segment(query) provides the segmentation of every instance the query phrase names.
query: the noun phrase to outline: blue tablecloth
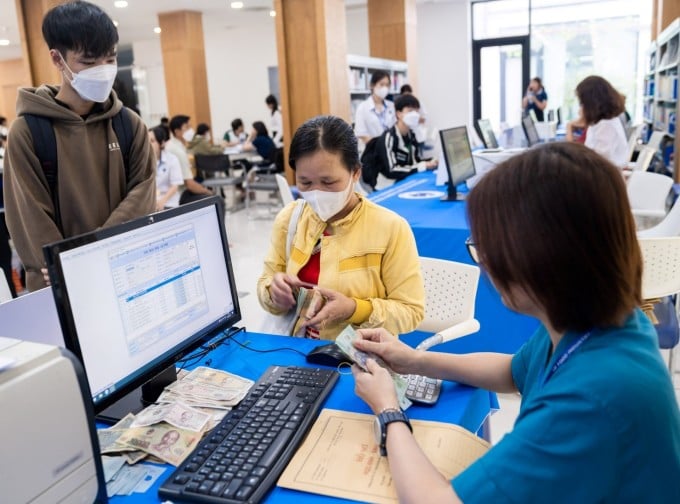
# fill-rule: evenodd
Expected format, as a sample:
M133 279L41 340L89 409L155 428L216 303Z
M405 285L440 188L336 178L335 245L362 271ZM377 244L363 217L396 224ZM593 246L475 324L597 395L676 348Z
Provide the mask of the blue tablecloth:
M471 234L466 220L465 201L442 202L439 197L426 197L418 198L419 194L425 196L434 191L446 192L446 186L435 186L435 172L423 172L412 175L392 186L370 195L371 200L398 213L408 221L414 233L418 250L420 256L444 259L472 264L464 242ZM458 339L434 349L459 352L466 348L470 351L492 351L514 353L533 334L539 323L534 319L512 312L503 305L499 295L486 275L482 274L478 289L475 312L481 326L480 332L462 339L473 340L462 345ZM414 198L403 198L410 193ZM460 186L459 191L467 190Z
M198 362L194 362L192 366L205 365L224 370L255 380L271 365L306 365L304 357L294 350L305 353L323 341L274 336L247 332L237 334L234 338L249 348L244 348L234 342L226 342ZM479 432L491 408L497 407L495 395L484 390L469 387L445 381L439 401L435 406L412 406L408 411L408 415L413 419L434 420L458 424L473 432ZM342 374L338 382L323 407L362 413L370 413L369 407L354 394L354 380L350 374ZM267 496L266 502L294 502L298 504L309 502L351 502L338 499L275 487ZM126 497L118 496L111 499L111 503L157 503L161 502L157 495L158 489L174 470L173 466L167 466L166 471L145 494L133 494ZM419 339L418 334L406 338ZM260 353L256 350L267 350L267 353Z

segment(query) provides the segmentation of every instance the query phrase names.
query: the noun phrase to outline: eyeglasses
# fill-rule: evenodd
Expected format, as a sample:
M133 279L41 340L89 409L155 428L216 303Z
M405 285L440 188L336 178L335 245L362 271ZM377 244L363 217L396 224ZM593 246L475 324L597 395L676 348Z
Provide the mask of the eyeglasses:
M472 259L474 263L479 264L479 256L476 247L475 243L473 242L471 237L468 237L465 242L466 247L469 255L471 259Z

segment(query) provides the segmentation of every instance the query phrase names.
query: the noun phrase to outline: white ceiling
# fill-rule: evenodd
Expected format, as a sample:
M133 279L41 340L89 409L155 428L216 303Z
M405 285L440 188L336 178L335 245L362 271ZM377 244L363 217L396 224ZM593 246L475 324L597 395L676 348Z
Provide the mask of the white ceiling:
M242 0L245 8L236 10L230 7L231 0L128 0L128 6L122 9L116 8L113 0L88 0L103 8L117 22L121 45L128 45L133 41L152 39L158 36L152 30L158 25L157 12L167 12L179 10L193 10L202 12L213 19L219 18L224 24L225 28L237 26L247 18L254 16L269 16L274 4L273 0ZM0 60L22 57L19 41L19 32L16 17L15 0L0 0L0 39L10 39L10 46L0 46ZM348 9L364 8L367 0L345 0ZM417 3L463 1L468 0L416 0Z

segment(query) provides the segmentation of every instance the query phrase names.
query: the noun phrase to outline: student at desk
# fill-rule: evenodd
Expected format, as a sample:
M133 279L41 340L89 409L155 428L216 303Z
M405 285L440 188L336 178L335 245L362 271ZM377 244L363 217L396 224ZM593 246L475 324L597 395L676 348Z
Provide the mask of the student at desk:
M416 137L416 132L420 122L420 104L417 98L411 94L404 94L399 96L395 102L396 116L397 120L396 124L376 138L369 141L361 157L362 167L362 180L375 190L378 174L381 174L388 179L399 181L411 174L436 168L438 163L436 159L425 161L420 158L418 141Z
M243 121L239 118L235 118L231 123L231 130L226 132L223 137L222 146L225 147L233 147L244 143L247 139L247 134L245 133L245 129Z
M365 101L361 102L357 108L355 115L355 134L365 145L373 138L379 136L394 125L396 121L394 102L385 99L389 92L391 82L389 74L382 70L376 70L371 76L370 86L371 94Z
M319 116L306 121L295 133L290 147L289 164L296 174L296 182L302 198L306 201L296 223L293 216L300 202L289 203L279 214L274 222L271 245L265 259L263 274L258 281L258 298L264 309L274 314L284 314L296 308L295 292L301 286L315 285L326 300L325 305L305 323L308 337L333 340L347 324L363 327L388 327L395 332L409 332L415 329L424 316L424 288L414 236L408 224L402 217L366 199L352 190L361 170L356 139L349 124L335 116ZM287 245L288 229L295 225L289 252Z
M538 318L543 325L514 356L494 353L453 354L417 351L400 342L384 329L361 330L355 347L379 355L396 373L414 373L451 380L499 392L522 394L521 409L513 430L469 468L449 482L427 460L413 438L397 402L394 385L387 371L369 359L367 373L353 367L357 392L381 418L393 422L385 425L387 455L400 502L420 502L425 494L429 502L627 502L680 503L680 416L671 379L658 349L658 338L653 326L640 309L642 261L623 180L615 166L581 144L562 142L542 145L505 161L481 180L466 199L472 235L467 244L472 259L482 265L509 308Z
M187 150L190 154L194 155L198 154L203 155L216 155L223 154L223 148L212 143L211 130L209 125L205 123L200 123L197 127L196 132L194 136L187 145Z
M273 155L277 148L274 142L270 136L266 127L262 121L257 121L252 124L253 129L248 140L243 147L244 150L256 150L258 154L267 162L271 162L273 159Z

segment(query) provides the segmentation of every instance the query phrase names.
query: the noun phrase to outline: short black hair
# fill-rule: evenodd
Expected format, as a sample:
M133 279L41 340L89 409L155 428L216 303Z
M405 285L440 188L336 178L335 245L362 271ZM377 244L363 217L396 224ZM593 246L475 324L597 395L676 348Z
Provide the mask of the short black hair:
M274 112L278 110L278 102L276 98L273 94L271 94L267 96L265 100L266 104L271 105L272 105L272 116Z
M181 130L184 124L188 123L190 121L190 117L185 115L176 115L171 118L169 125L170 130L173 134L177 130Z
M240 128L241 127L243 127L243 121L239 118L235 118L231 123L232 132Z
M318 116L308 120L297 129L291 142L288 162L292 169L296 170L296 162L301 158L322 151L339 154L343 164L350 173L357 171L361 166L359 158L357 139L350 124L337 116Z
M200 123L197 127L196 132L197 135L205 135L206 133L210 131L210 127L208 124L204 123Z
M154 136L157 142L161 145L165 142L169 140L168 130L163 126L159 125L149 130Z
M407 107L415 109L420 109L420 104L418 99L414 95L410 94L403 94L398 96L394 103L396 111L401 111Z
M405 84L401 86L400 90L400 94L411 93L413 93L413 89L412 88L409 84Z
M390 74L387 72L383 70L375 70L371 76L370 82L370 86L373 87L380 81L386 77L386 79L387 77L389 82L391 82Z
M75 1L61 4L48 11L43 20L42 27L43 37L49 49L57 49L65 59L67 51L83 52L88 57L99 58L112 54L119 40L118 32L110 17L99 7L91 3L83 1Z
M164 116L160 118L160 124L163 125L168 125L169 123L169 118Z
M3 116L0 116L0 124L5 124L7 122L7 118Z
M262 121L255 121L252 125L252 126L255 130L257 132L257 136L269 136L268 130L267 129L265 125Z

